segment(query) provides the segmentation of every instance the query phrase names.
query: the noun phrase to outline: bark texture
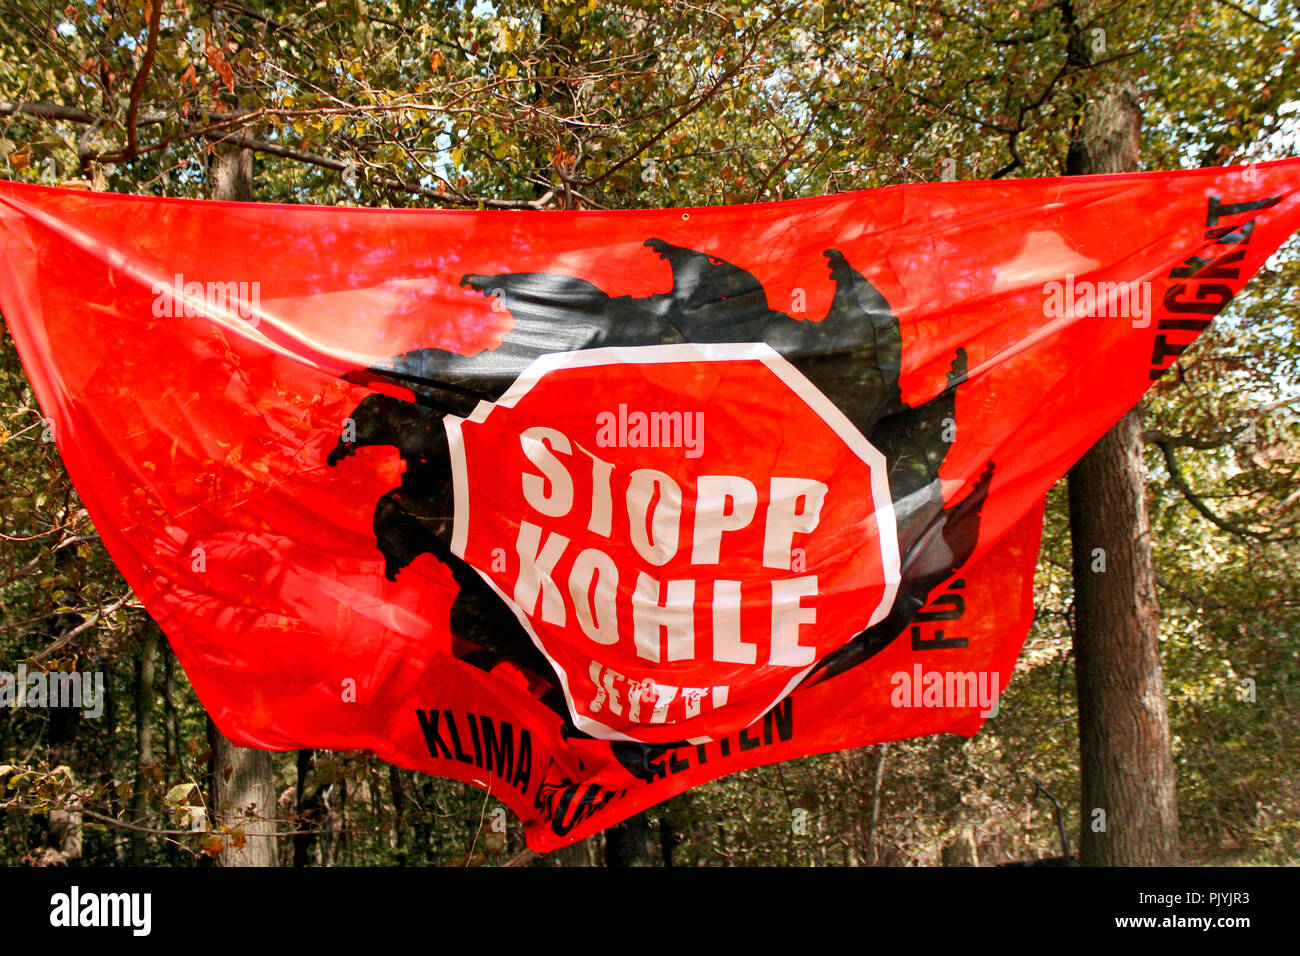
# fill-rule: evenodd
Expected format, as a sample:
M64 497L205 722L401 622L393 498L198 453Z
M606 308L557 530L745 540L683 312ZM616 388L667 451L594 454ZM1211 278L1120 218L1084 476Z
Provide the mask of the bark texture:
M214 726L210 726L210 739L213 743L214 791L214 821L236 832L226 837L226 847L215 861L222 866L278 866L278 856L273 819L276 807L270 752L238 747L225 738ZM247 150L219 147L215 151L210 169L212 199L251 201L253 197L253 154Z
M651 831L646 813L643 811L612 827L605 830L606 846L606 866L611 867L640 867L661 865L661 861L653 851L651 845Z
M146 623L136 667L136 729L137 745L136 778L132 806L132 820L138 824L148 826L148 794L147 777L154 762L153 704L155 659L158 643L158 629L151 619ZM149 836L141 831L131 835L133 865L141 866L145 864L149 846Z
M1082 788L1081 861L1086 865L1172 865L1180 861L1176 781L1158 638L1159 613L1152 562L1142 450L1143 415L1136 407L1108 432L1069 473L1069 493L1075 596L1075 653Z
M1070 471L1068 480L1074 590L1074 638L1081 775L1081 862L1086 865L1173 865L1180 859L1176 780L1158 637L1159 614L1147 508L1142 408L1140 404L1121 419ZM1089 86L1081 89L1066 164L1067 175L1112 174L1137 170L1142 116L1135 87L1123 74L1096 67L1084 28L1085 18L1095 13L1087 2L1068 8L1069 61L1088 72Z

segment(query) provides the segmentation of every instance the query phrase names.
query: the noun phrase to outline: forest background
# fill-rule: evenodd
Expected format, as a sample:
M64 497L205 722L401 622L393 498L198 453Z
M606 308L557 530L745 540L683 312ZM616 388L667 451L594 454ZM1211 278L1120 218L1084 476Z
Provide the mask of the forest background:
M209 198L231 164L243 164L257 201L427 208L622 208L755 202L922 181L1062 175L1093 93L1121 79L1135 90L1142 117L1140 169L1169 169L1256 161L1300 154L1300 4L1286 0L1191 0L753 3L629 2L152 2L0 0L0 177L145 195ZM717 780L658 806L611 834L537 861L525 852L518 822L474 788L388 766L368 754L301 751L269 755L277 862L286 865L602 864L609 856L667 865L985 865L1062 855L1062 828L1074 853L1081 827L1069 516L1063 484L1050 495L1031 633L999 713L975 738L934 737L806 758ZM1145 406L1145 460L1183 860L1189 863L1300 863L1300 355L1300 258L1293 240L1151 391ZM210 784L214 753L206 716L165 641L111 563L60 463L7 332L0 327L0 665L104 672L109 696L98 720L57 709L0 709L0 861L10 864L205 864L245 852L243 828L189 831Z

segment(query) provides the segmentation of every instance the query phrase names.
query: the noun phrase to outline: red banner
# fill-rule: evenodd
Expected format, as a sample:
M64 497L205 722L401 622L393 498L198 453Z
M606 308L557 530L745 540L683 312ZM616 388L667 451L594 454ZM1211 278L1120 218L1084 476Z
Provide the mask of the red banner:
M619 212L441 212L205 202L85 193L0 182L0 306L72 479L116 564L169 638L213 720L235 743L264 748L368 749L395 764L475 783L515 810L536 850L558 848L712 777L796 756L945 731L971 735L996 710L1032 618L1032 582L1045 492L1178 356L1300 223L1300 159L1238 168L1024 181L928 184L753 206Z

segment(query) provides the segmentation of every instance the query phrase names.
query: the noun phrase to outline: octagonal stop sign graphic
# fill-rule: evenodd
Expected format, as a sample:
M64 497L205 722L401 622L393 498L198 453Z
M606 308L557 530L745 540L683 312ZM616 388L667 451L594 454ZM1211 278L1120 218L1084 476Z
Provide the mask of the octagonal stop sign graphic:
M456 497L452 550L481 574L511 609L557 673L576 727L597 738L659 743L720 737L748 726L789 693L820 659L887 614L897 589L900 557L884 458L829 400L773 349L765 344L680 345L556 352L536 360L496 403L481 403L467 419L446 416Z

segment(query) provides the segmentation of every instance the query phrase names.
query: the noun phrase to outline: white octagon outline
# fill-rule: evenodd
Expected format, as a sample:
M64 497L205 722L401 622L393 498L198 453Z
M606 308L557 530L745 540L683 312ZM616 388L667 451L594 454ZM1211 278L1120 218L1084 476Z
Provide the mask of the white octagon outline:
M466 418L444 415L453 481L454 505L453 530L450 551L464 561L470 510L467 464L462 431L464 422L483 423L495 406L513 408L545 375L557 370L620 364L671 364L701 362L760 361L830 427L869 468L885 588L865 627L870 627L884 619L894 604L901 576L896 519L887 479L887 460L820 390L773 348L765 343L683 343L652 346L600 348L544 354L530 363L496 402L481 401ZM577 711L570 691L568 674L548 652L524 611L482 570L474 568L513 612L558 677L574 726L596 739L642 742ZM798 672L756 720L783 700L813 668L817 662ZM694 737L689 742L704 742L712 738Z

